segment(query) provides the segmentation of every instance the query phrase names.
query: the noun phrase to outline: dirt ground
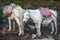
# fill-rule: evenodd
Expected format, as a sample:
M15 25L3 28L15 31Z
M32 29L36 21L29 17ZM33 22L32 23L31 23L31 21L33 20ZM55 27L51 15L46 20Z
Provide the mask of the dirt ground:
M32 30L32 29L28 28L25 29L25 35L18 36L18 28L16 27L17 28L15 31L11 31L11 32L9 32L7 31L8 28L4 26L7 26L7 24L3 24L3 25L1 25L1 28L0 28L1 30L0 30L0 40L40 40L44 38L48 38L49 36L53 37L55 40L60 40L60 33L58 32L58 34L56 35L55 34L52 34L51 36L50 32L51 31L50 28L47 27L42 27L41 29L43 30L41 30L42 31L42 35L39 38L37 37L36 38L32 39L32 34L35 34L36 33L36 30ZM3 28L4 27L4 28ZM3 30L2 29L3 29ZM48 30L48 31L47 31Z

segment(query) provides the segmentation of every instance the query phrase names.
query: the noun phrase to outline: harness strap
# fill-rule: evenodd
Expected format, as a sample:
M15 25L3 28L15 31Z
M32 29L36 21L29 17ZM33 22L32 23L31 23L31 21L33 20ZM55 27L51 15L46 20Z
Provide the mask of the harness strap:
M57 20L57 18L54 14L50 13L56 18Z
M14 8L13 6L7 14L7 15L9 18L12 14L12 12Z
M57 17L51 12L51 13L57 20ZM54 10L50 10L48 11L52 11Z

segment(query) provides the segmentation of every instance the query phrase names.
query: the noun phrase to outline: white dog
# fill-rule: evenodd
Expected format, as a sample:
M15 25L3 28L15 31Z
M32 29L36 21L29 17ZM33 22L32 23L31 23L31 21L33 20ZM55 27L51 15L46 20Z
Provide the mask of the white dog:
M12 19L16 20L17 23L19 27L19 34L17 35L25 34L23 33L24 31L23 27L24 29L23 22L23 12L26 11L19 6L14 5L16 4L12 4L5 6L3 9L3 14L8 16L9 26L9 30L7 31L11 31L11 20L14 20ZM13 25L13 30L15 30L15 25ZM13 24L15 24L14 21Z
M29 18L31 18L35 24L37 29L37 35L40 36L41 34L41 29L40 31L41 27L41 24L45 25L44 24L46 25L50 23L51 23L52 30L51 35L54 31L54 26L56 31L55 34L57 34L57 12L58 11L54 10L49 9L49 10L51 14L51 18L46 19L48 20L43 20L43 15L42 17L41 10L39 9L34 9L36 10L28 9L30 10L26 10L24 14L24 20L22 21L26 21L24 22L28 21ZM42 21L43 21L43 22L42 23Z

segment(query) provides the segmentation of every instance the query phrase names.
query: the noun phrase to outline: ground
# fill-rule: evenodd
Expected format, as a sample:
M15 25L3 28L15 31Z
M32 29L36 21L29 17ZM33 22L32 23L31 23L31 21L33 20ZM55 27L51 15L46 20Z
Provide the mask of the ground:
M25 35L18 36L18 30L17 26L15 31L8 32L7 30L8 28L8 24L5 23L1 25L0 28L0 39L2 40L41 40L39 39L44 40L42 39L46 40L44 39L49 40L50 37L51 39L51 40L55 39L53 40L60 40L60 35L59 31L57 35L53 34L51 34L53 35L49 34L51 30L49 29L51 28L45 27L40 28L42 29L41 32L42 30L42 34L39 38L37 37L33 39L32 38L32 36L31 35L36 33L36 29L34 30L29 28L25 28ZM26 27L26 26L25 25L25 27Z

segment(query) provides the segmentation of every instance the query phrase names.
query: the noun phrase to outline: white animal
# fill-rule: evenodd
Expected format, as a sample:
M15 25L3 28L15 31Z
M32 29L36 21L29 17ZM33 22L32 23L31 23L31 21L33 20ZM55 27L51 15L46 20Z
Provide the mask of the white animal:
M56 31L55 34L57 34L57 11L55 10L50 10L52 9L49 10L51 14L51 18L46 19L48 20L43 20L43 17L40 9L34 9L36 10L28 9L30 10L27 9L24 14L24 19L23 20L24 22L28 21L29 18L31 18L35 24L37 29L37 35L40 36L41 34L41 24L45 25L43 24L48 25L50 22L51 24L52 29L51 34L54 32L54 26ZM42 21L43 21L43 22L42 23Z
M11 11L12 13L10 16L10 13L8 19L9 23L9 27L8 31L11 31L11 27L12 29L11 24L11 20L14 20L12 19L16 20L17 23L19 27L19 34L18 35L24 34L24 30L23 27L24 29L23 20L23 12L26 11L19 6L14 5L16 4L12 4L5 6L3 9L3 14L6 15ZM13 30L15 30L15 25L13 25ZM12 6L14 8L11 10ZM13 24L15 24L14 21Z
M33 10L29 10L31 9L27 10L26 10L24 14L24 19L23 20L24 22L28 21L29 18L31 18L35 24L37 29L37 35L40 36L41 34L41 29L40 31L41 28L42 16L40 13L40 10L39 9Z

